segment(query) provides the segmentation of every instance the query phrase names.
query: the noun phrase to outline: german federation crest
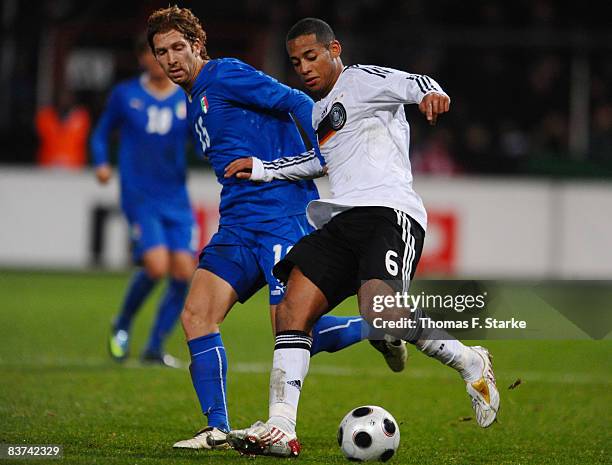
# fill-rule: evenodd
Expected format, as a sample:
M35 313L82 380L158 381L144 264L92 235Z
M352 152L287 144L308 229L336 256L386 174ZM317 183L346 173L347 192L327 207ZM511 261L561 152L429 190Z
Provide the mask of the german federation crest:
M345 125L346 119L346 111L343 105L339 102L335 102L332 106L330 112L330 120L333 131L337 131Z

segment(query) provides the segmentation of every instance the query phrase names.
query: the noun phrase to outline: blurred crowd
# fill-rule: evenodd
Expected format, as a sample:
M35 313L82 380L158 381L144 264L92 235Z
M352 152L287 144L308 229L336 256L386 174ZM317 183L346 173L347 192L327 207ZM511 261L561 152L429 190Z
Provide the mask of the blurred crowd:
M340 3L352 6L336 10L351 13L339 15L336 19L338 35L346 37L351 62L374 63L429 75L438 80L452 97L452 111L431 131L412 109L407 109L413 129L412 159L415 170L440 174L466 173L572 175L612 174L612 38L609 19L596 8L576 8L569 4L547 0L508 2L464 2L390 1L364 0ZM368 33L376 24L376 34Z
M439 81L452 98L451 112L430 129L413 106L405 108L413 129L412 161L415 171L443 175L464 173L561 175L566 176L612 176L612 36L608 17L595 6L585 5L581 8L551 0L488 1L364 0L300 0L293 2L277 0L244 0L229 2L177 2L190 7L201 18L209 34L209 52L215 56L237 56L289 84L298 86L284 51L284 35L293 22L305 16L321 17L331 23L344 47L344 63L378 64L430 76ZM102 108L108 88L68 89L60 71L55 68L51 102L39 101L42 34L55 31L57 55L65 57L71 47L96 47L112 51L116 60L113 83L137 71L130 38L141 31L149 11L168 3L154 0L139 2L95 1L84 3L68 0L47 0L36 19L28 21L42 31L33 39L22 30L24 9L18 6L12 26L4 30L6 36L12 29L14 38L23 48L22 60L16 60L11 86L13 117L0 119L0 142L9 147L0 162L32 162L43 153L44 134L40 132L40 111L57 101L56 123L64 121L71 113L64 108L67 91L74 90L75 108L86 109L94 122ZM38 138L31 137L38 127Z

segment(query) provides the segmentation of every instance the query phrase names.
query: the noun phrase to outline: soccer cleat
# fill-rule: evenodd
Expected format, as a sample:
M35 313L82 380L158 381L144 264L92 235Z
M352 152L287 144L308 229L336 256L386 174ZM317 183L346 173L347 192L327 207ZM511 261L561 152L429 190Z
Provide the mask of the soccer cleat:
M479 346L475 346L470 348L474 355L480 359L482 365L480 378L473 381L466 381L466 390L471 399L477 422L481 427L485 428L491 425L496 419L497 413L499 409L500 401L499 391L496 386L495 376L493 370L491 356L485 348Z
M171 368L183 368L185 364L178 359L169 354L165 354L157 352L151 352L147 351L142 354L141 358L141 362L145 364L154 364L163 366Z
M370 344L377 350L382 353L390 369L395 372L400 372L404 370L407 359L407 350L405 342L385 334L384 339L376 340L369 340Z
M109 336L108 341L108 348L110 356L117 362L122 362L128 357L129 353L129 333L125 330L121 329L117 330L113 328Z
M173 446L173 448L182 449L214 449L216 450L229 449L230 447L227 440L227 433L215 427L211 427L209 426L196 433L193 438L176 442Z
M297 457L301 450L301 446L295 435L291 436L275 426L257 420L251 427L245 429L229 431L227 438L230 446L242 454L247 455L263 455L283 457Z

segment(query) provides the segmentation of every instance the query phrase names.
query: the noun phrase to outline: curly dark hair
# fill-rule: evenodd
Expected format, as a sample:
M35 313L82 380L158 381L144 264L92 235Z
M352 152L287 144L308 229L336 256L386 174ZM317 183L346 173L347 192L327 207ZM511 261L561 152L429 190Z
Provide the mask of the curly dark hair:
M209 60L206 48L206 34L202 27L198 18L187 8L181 8L176 5L170 7L156 10L149 17L147 23L147 40L153 53L155 53L153 41L153 37L158 33L164 33L173 30L179 31L192 46L198 40L202 46L200 54L202 59Z

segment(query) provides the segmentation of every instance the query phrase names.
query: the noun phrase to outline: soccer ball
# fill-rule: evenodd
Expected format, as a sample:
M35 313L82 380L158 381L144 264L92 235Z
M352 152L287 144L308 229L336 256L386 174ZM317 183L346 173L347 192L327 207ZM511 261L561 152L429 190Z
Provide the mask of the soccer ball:
M337 437L339 446L346 457L352 461L380 461L385 462L393 456L399 446L400 436L398 424L391 414L381 407L375 406L362 406L352 410L344 417L339 426Z

